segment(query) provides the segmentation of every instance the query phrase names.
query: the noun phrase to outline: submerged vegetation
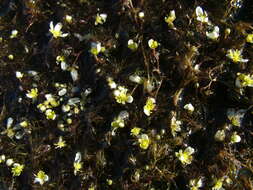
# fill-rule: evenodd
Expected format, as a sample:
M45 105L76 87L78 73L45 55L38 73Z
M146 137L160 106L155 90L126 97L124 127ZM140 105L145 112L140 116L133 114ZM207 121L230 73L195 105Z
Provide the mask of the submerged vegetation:
M62 189L73 190L82 189L93 190L97 189L152 190L221 190L225 189L242 190L253 190L253 14L253 3L249 0L58 0L0 0L0 11L0 190L15 189L19 190L40 189Z

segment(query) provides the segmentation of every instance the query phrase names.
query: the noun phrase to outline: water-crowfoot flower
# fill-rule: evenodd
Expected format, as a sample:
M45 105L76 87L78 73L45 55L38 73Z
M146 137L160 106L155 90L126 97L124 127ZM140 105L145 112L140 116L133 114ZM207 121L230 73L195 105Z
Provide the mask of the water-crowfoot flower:
M156 49L159 45L159 43L153 39L150 39L148 42L149 47L152 49Z
M175 11L176 10L171 10L168 17L167 15L164 19L166 23L167 23L170 28L175 29L174 24L175 23L173 23L176 18Z
M132 82L139 84L142 84L144 81L144 79L138 75L137 74L133 74L129 76L129 80Z
M241 141L241 137L236 133L238 132L233 132L233 134L231 136L230 143L234 144L235 143L239 143Z
M244 50L233 49L229 49L227 52L226 56L232 60L232 61L236 63L241 62L245 63L249 61L248 59L243 59L242 56L242 51Z
M224 190L223 186L222 188L224 179L223 177L218 179L216 178L214 178L214 184L212 188L212 190Z
M45 172L41 170L36 174L33 175L35 176L34 183L40 183L38 184L42 185L49 180L49 176L45 174Z
M156 100L154 98L150 97L148 97L148 98L144 107L143 106L143 110L145 114L145 115L150 116L151 114L154 110L156 106Z
M9 167L13 165L14 164L14 160L11 158L10 158L6 160L6 165Z
M240 127L242 123L243 118L246 112L246 110L242 109L241 109L237 111L233 108L229 108L227 111L227 116L230 121L232 124L232 125Z
M9 54L8 57L9 60L13 60L14 59L14 55L13 54Z
M118 117L117 117L115 118L114 118L113 122L111 124L112 127L115 128L123 128L125 125L124 120L122 118Z
M49 120L55 120L56 116L55 112L51 109L47 109L45 112L46 118Z
M27 97L32 99L36 99L38 95L38 89L36 88L32 88L34 89L28 90L26 95Z
M49 105L50 103L50 106L48 108L52 106L52 107L56 107L60 105L59 101L57 101L55 97L51 94L47 94L45 95L46 101L44 103L45 105Z
M219 27L218 26L214 26L213 30L209 32L207 30L206 35L209 39L216 40L217 40L217 39L219 36Z
M128 42L128 48L132 50L132 51L136 51L138 48L138 43L134 42L133 39L129 39Z
M170 126L171 130L171 132L174 138L176 136L177 132L180 132L181 130L181 128L182 122L176 119L175 115L174 114L171 120Z
M12 168L11 171L13 176L20 176L20 175L22 172L24 168L24 165L22 165L18 163L14 163Z
M178 150L180 151L175 153L176 157L180 160L183 165L186 165L191 164L192 160L193 160L193 156L191 155L195 152L194 148L193 148L189 146L190 147L188 147L183 151L182 149Z
M138 13L138 17L141 19L143 19L145 15L146 14L142 11Z
M81 157L81 153L79 152L77 152L75 156L75 159L73 164L74 170L74 175L78 175L76 174L81 171L82 167L82 161L81 163L82 158Z
M93 42L91 43L91 47L90 51L93 55L97 56L100 52L104 52L105 51L105 47L102 47L101 43L99 42Z
M125 126L125 119L126 121L129 117L129 113L126 111L121 111L118 116L114 118L115 119L111 122L111 126L113 129L112 133L113 135L115 134L115 130L117 130L119 128L124 128Z
M52 33L53 37L56 38L63 37L63 38L68 36L68 33L62 33L62 32L61 30L63 26L62 23L57 23L54 27L52 20L50 23L50 27L49 32Z
M193 113L194 109L194 106L190 103L189 103L185 105L184 108L186 110L190 113Z
M131 129L131 135L134 136L138 136L141 130L141 128L135 127Z
M118 86L116 90L113 91L113 93L117 103L123 104L127 103L131 103L133 102L133 98L129 92L128 94L128 89L123 86Z
M16 71L16 78L21 79L23 78L24 74L22 72L18 71Z
M0 164L5 162L6 157L5 156L3 153L1 156L0 154Z
M196 19L202 23L208 23L208 21L209 21L207 12L203 10L199 5L198 8L197 6L195 10L196 18Z
M152 80L146 79L145 78L143 83L144 85L144 89L149 93L150 93L154 90L156 85L155 86L156 83Z
M246 42L251 43L253 43L253 34L248 34L246 38Z
M113 79L114 78L108 77L107 76L107 80L108 86L112 89L116 89L117 85Z
M241 73L237 73L237 77L235 83L236 87L241 88L249 86L247 87L253 87L253 75L248 75Z
M63 140L62 136L60 136L58 142L54 144L56 149L60 148L58 149L60 149L66 146L66 141Z
M68 15L66 15L65 18L66 22L70 24L70 22L71 24L73 20L72 16Z
M195 179L191 179L189 182L189 184L190 190L199 190L202 186L203 188L203 177L202 177Z
M151 142L147 134L141 134L138 138L138 140L140 148L144 149L145 150L148 148Z
M1 131L1 135L5 135L6 134L9 138L13 138L15 134L14 129L12 127L13 122L13 118L11 117L10 116L7 120L7 123L6 128L2 133Z
M225 135L225 130L221 129L223 130L218 130L215 134L214 139L215 137L215 140L220 142L225 140L226 134Z
M70 70L71 77L73 81L77 81L79 78L78 72L77 68L73 67L72 67L68 70Z
M104 24L105 23L107 18L107 14L103 13L99 14L97 14L96 17L95 21L95 25L102 24Z
M11 38L16 38L18 34L18 31L16 30L12 30L10 37Z
M68 69L69 67L69 66L66 62L66 60L64 56L58 56L57 55L56 60L57 65L60 64L62 70L64 70L64 71Z

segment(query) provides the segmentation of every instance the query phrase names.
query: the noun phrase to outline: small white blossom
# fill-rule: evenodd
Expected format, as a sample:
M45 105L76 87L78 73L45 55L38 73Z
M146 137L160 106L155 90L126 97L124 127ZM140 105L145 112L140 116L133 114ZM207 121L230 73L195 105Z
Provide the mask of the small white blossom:
M233 132L233 134L232 134L230 142L233 143L239 143L241 141L241 137L236 133L238 132Z
M196 7L195 13L197 18L196 19L201 22L204 23L208 23L208 21L209 21L207 12L203 10L199 5L198 7Z
M24 74L22 72L18 71L16 71L16 77L19 79L23 78Z
M184 109L185 109L191 113L194 111L194 107L190 102L188 105L187 103L184 107Z
M16 38L18 33L18 31L16 30L12 30L10 38Z
M206 36L210 39L215 40L219 37L219 27L217 26L215 26L211 32L206 32Z
M95 22L95 25L102 24L104 24L105 23L107 18L107 14L103 13L101 14L97 14Z
M65 19L68 23L72 23L73 19L72 16L68 15L67 16L66 14Z
M34 183L40 183L38 184L42 185L49 180L48 174L47 176L45 173L45 172L40 170L36 175L33 176L35 176Z
M54 27L52 20L50 23L50 27L49 32L52 33L53 37L56 38L63 37L67 37L68 35L68 33L62 33L61 28L62 30L63 25L61 23L57 23Z

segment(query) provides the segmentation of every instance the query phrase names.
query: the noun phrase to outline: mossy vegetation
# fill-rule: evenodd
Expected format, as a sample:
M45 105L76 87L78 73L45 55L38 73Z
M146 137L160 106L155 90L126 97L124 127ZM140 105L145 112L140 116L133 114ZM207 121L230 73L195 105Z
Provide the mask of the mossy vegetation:
M0 11L0 189L15 189L19 190L40 189L60 189L75 190L79 189L170 190L199 190L203 189L220 190L224 189L243 190L253 189L253 106L253 3L249 0L57 0L0 0Z

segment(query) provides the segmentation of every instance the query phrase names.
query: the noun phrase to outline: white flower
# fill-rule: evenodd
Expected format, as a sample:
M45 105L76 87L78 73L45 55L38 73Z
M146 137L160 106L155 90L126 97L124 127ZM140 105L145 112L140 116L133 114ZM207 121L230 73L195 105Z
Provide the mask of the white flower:
M156 49L159 45L159 43L153 39L150 39L148 42L149 47L152 49Z
M142 84L143 83L143 79L139 76L136 74L131 75L129 76L129 80L138 84Z
M236 126L240 127L242 125L242 121L244 116L246 112L246 110L242 109L241 109L237 111L233 108L229 108L227 111L227 116L231 123L235 126Z
M9 166L11 166L14 162L14 160L12 159L7 159L6 161L6 165Z
M208 16L207 12L203 10L199 5L198 8L197 6L195 11L197 18L196 19L201 22L204 23L208 23Z
M100 42L93 42L92 41L91 46L90 52L94 55L96 56L97 55L101 52L102 52L106 49L103 47L102 47Z
M238 134L237 136L237 132L233 132L233 134L232 134L230 142L233 143L237 143L241 141L241 138Z
M63 37L69 36L68 35L68 33L62 33L61 28L62 30L62 25L61 23L57 23L54 27L52 20L50 23L50 28L49 30L52 34L54 38Z
M236 87L241 88L248 86L249 87L253 87L253 75L249 75L241 73L237 73L237 77L235 83Z
M131 94L128 93L128 89L122 86L118 86L118 88L117 89L113 91L114 97L115 95L116 102L120 103L121 104L125 104L126 102L128 103L132 103L133 101L133 96L132 98Z
M24 74L22 72L18 71L16 71L16 77L19 79L23 78Z
M74 170L74 175L77 175L77 172L80 172L82 168L82 164L81 159L82 161L81 153L79 152L77 152L75 156L75 159L73 164Z
M180 160L182 164L186 165L191 164L191 163L193 159L192 155L195 151L192 147L188 147L183 151L182 149L178 150L180 151L175 153L176 157Z
M215 135L214 137L216 141L224 141L225 137L225 131L223 130L218 130Z
M18 33L18 31L16 30L12 30L10 38L16 38Z
M107 14L103 13L101 14L97 14L95 22L95 25L102 24L104 24L105 23L107 18Z
M129 39L128 42L128 48L132 50L132 51L136 51L138 47L138 44L137 43L132 40L134 39Z
M48 119L55 120L56 116L55 112L51 109L47 109L45 113L45 114L47 118Z
M153 111L155 108L156 104L156 100L154 98L150 97L149 96L144 107L143 108L144 113L148 116L150 116Z
M244 59L242 56L242 51L244 50L233 49L229 49L227 52L226 56L232 60L232 61L236 63L240 62L245 63L249 61L248 59Z
M45 173L45 172L40 170L36 175L33 176L35 176L34 183L40 183L40 185L42 185L49 180L48 174L47 176Z
M32 99L36 99L38 95L38 89L36 88L32 88L34 89L28 90L28 93L26 95L27 97Z
M190 190L199 190L199 188L203 187L203 177L201 177L197 179L191 179L189 182Z
M114 82L113 78L109 77L107 79L108 84L111 89L115 89L117 86L118 85Z
M65 19L68 23L72 23L72 16L68 15L67 16L66 14Z
M190 102L188 105L187 103L184 107L184 109L185 109L191 113L194 111L194 107Z
M71 68L70 73L73 81L77 81L79 77L78 75L78 71L74 68Z
M145 15L143 11L142 11L138 13L139 18L142 19L143 19Z
M171 126L170 124L171 132L174 138L176 135L176 133L181 131L181 127L182 123L181 121L177 120L175 116L173 116L171 120Z
M167 15L164 20L165 20L165 21L168 25L169 27L175 29L174 24L173 23L176 18L175 11L176 10L171 10L168 17Z
M215 40L219 37L219 27L217 26L215 26L213 30L214 31L208 32L206 32L206 36L210 39Z

